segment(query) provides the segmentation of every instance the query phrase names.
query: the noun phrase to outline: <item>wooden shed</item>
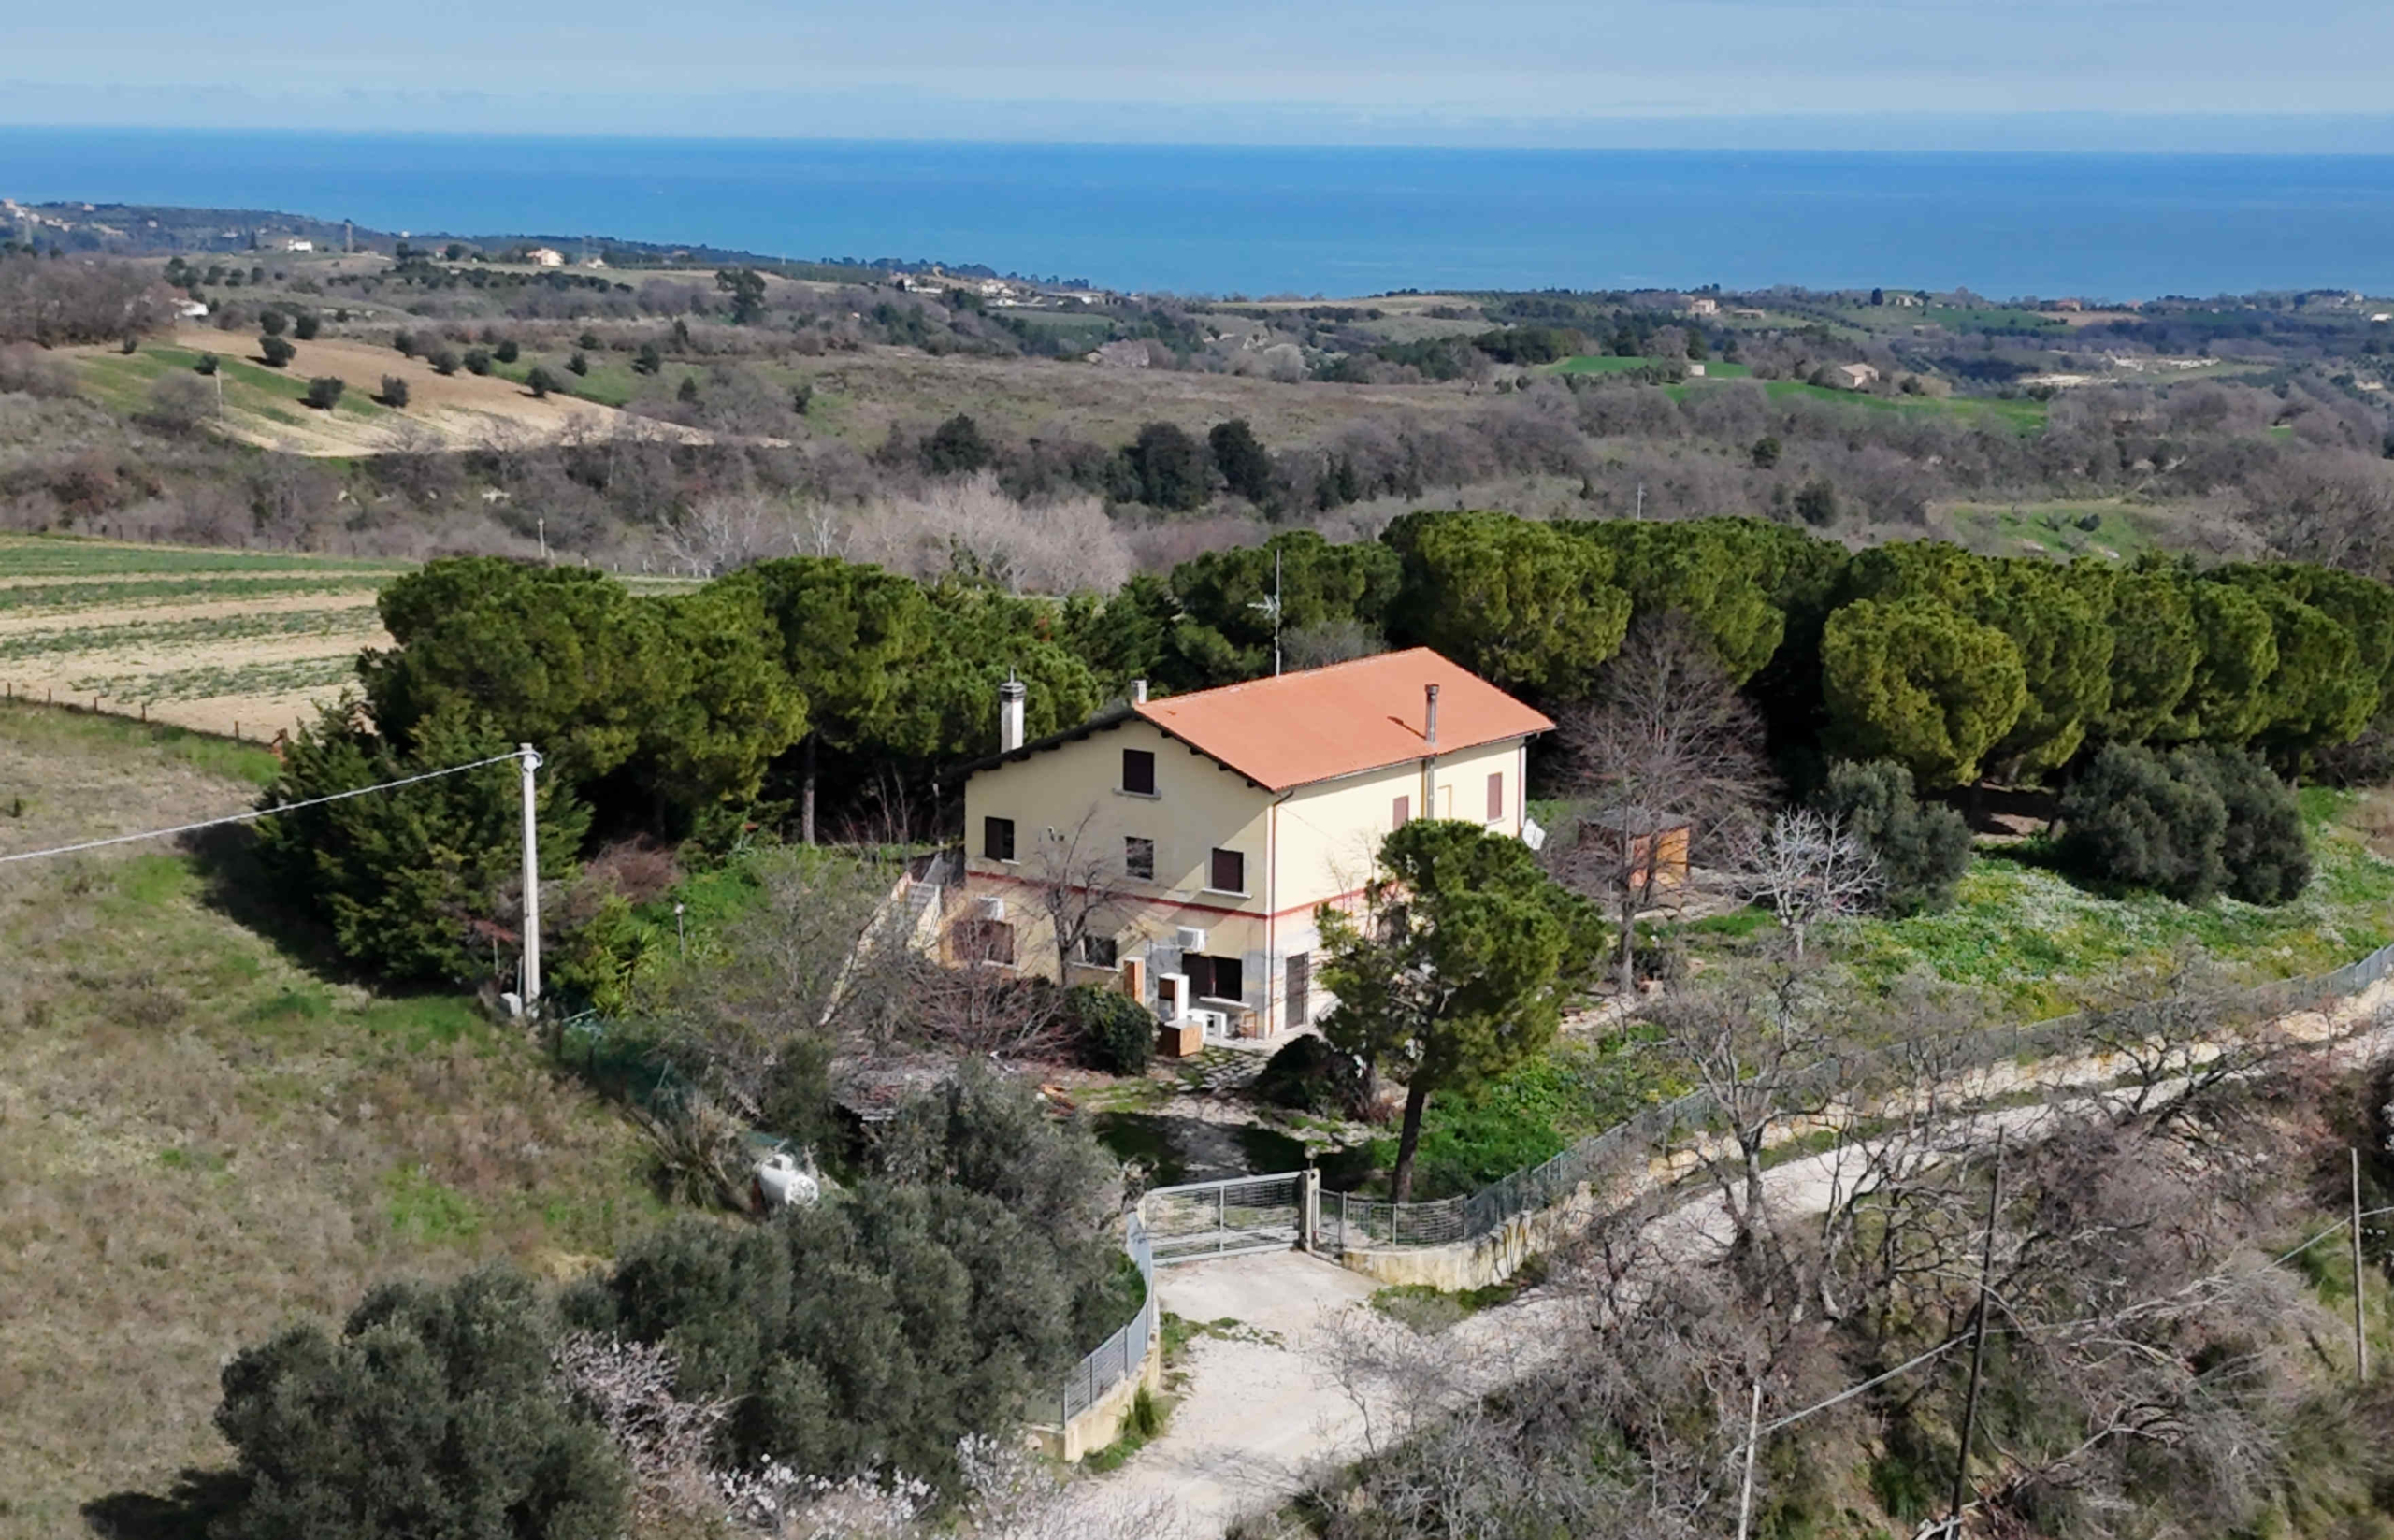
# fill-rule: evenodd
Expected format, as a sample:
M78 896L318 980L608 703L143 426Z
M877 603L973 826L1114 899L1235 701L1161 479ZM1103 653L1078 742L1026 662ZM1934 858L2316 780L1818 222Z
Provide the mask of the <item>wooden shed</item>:
M1630 887L1673 888L1688 880L1691 825L1687 818L1634 805L1602 810L1587 817L1585 837L1602 842L1622 865L1615 870L1624 871Z

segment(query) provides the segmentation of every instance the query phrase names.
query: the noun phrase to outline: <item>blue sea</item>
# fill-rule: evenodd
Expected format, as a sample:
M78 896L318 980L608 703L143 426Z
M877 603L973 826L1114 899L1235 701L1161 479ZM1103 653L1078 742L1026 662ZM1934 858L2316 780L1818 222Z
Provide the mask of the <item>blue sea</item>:
M1966 286L1983 295L2127 298L2327 286L2394 295L2394 156L1394 149L736 140L0 128L0 196L277 209L421 234L599 235L731 248L786 257L930 259L1134 290L1206 294L1353 295L1397 288Z

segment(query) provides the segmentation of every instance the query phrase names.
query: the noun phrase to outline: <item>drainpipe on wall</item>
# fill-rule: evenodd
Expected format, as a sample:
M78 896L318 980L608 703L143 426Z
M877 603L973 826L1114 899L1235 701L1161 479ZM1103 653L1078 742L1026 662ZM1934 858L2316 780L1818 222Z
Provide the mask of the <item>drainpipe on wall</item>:
M1421 789L1422 804L1421 816L1434 818L1439 816L1435 797L1435 766L1437 743L1439 684L1430 684L1425 686L1425 746L1427 751L1422 761Z

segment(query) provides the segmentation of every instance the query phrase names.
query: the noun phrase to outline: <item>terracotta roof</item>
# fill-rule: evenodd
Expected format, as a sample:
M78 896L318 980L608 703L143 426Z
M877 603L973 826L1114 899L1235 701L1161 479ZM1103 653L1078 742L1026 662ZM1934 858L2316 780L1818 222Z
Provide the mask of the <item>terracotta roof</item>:
M1153 700L1132 707L1133 712L1273 792L1421 758L1428 751L1423 732L1427 684L1440 686L1437 753L1451 753L1549 730L1554 724L1544 715L1430 649L1413 649L1305 671Z

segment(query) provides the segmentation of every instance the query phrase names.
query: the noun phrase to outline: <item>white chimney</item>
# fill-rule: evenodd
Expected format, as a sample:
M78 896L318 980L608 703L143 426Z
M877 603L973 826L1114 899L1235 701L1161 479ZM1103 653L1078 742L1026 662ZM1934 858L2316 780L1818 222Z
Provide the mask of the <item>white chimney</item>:
M1435 684L1426 685L1425 705L1425 739L1427 746L1435 750L1437 744L1439 685Z
M1025 740L1026 686L1017 679L1011 677L1000 686L999 752L1007 754L1022 747Z
M1147 681L1143 678L1132 680L1130 686L1130 699L1132 704L1145 704L1147 699Z

